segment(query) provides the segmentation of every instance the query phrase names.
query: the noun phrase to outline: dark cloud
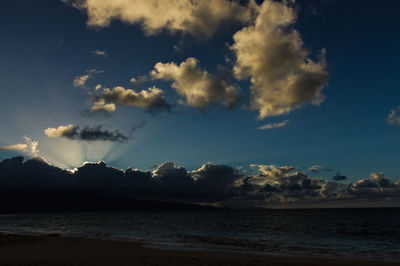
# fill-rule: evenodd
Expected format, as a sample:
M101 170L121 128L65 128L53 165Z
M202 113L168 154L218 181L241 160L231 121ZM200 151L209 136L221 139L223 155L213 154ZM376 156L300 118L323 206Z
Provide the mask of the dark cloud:
M348 190L350 194L359 195L367 195L376 197L381 195L388 196L399 196L400 190L399 183L395 184L390 180L384 177L384 173L371 173L370 178L361 179L353 183L349 186L349 190Z
M244 175L241 174L236 170L229 166L223 165L206 164L197 170L191 172L192 178L196 178L194 179L197 180L198 189L200 189L202 194L207 194L208 197L214 199L223 199L228 197L231 190L234 186L237 181L244 178Z
M124 202L132 198L187 203L200 203L217 204L224 206L253 208L258 207L281 206L289 204L325 204L331 202L347 204L353 202L363 202L367 205L374 202L391 203L400 203L400 182L395 183L388 179L381 173L372 173L370 177L350 183L340 183L319 178L311 178L305 174L297 171L295 167L291 166L257 165L259 172L251 175L242 174L233 168L225 165L206 164L196 170L188 171L183 166L177 166L172 162L166 162L160 165L153 171L146 171L130 168L123 170L108 166L103 162L84 164L73 171L68 171L48 164L44 159L36 158L26 161L20 156L0 162L0 192L10 195L14 192L36 195L47 195L47 202L51 202L55 191L68 191L69 195L79 194L83 204L99 200L111 208L111 203L104 203L104 198L115 197ZM6 208L7 200L3 199L0 209Z
M154 86L146 90L136 91L131 89L127 89L121 86L118 86L111 89L107 88L103 88L96 93L98 94L95 95L96 100L91 110L96 110L96 105L101 107L99 110L115 111L115 105L118 105L134 107L140 107L151 113L155 113L163 111L171 112L171 105L166 100L164 91ZM89 98L93 98L94 96L89 96Z
M146 121L143 121L139 124L135 125L132 127L132 131L136 131L136 130L144 127L147 123Z
M0 186L2 189L9 188L22 188L26 189L37 188L47 188L68 187L73 184L73 179L71 178L70 172L50 165L43 159L39 157L36 157L25 162L23 157L20 156L4 160L0 163Z
M342 175L339 173L338 173L333 177L331 178L335 181L342 181L347 179L347 177L343 175Z
M104 129L102 125L98 125L90 127L86 126L87 127L81 127L70 124L66 126L60 126L57 128L48 128L44 131L47 136L53 138L63 137L71 140L88 141L88 142L95 141L125 142L130 138L119 130L115 130L111 131L111 130Z

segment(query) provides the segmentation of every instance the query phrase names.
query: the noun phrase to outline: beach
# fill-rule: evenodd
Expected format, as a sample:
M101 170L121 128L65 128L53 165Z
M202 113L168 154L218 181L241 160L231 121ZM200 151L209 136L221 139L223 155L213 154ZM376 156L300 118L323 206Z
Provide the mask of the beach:
M160 249L145 247L141 242L135 242L76 238L53 236L28 236L9 234L2 234L0 237L0 265L6 265L10 266L19 265L36 265L40 266L55 265L110 265L114 266L137 265L272 265L353 265L378 266L400 265L400 262L357 260L334 258L313 257L286 255L276 255L244 253L239 252L172 250Z

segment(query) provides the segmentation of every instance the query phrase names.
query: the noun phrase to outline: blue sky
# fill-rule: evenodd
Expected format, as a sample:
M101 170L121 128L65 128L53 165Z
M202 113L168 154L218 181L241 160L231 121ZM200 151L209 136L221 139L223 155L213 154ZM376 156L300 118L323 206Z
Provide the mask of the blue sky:
M198 58L199 66L210 73L218 73L218 64L231 69L235 56L228 46L233 44L232 35L243 28L242 23L220 26L208 40L180 32L170 33L165 30L148 37L140 25L126 23L116 18L108 27L87 27L87 13L61 1L48 0L34 1L3 1L0 13L1 26L0 59L0 122L1 126L0 147L21 143L23 135L39 142L39 155L58 166L73 168L88 160L103 160L112 165L123 168L131 166L146 170L165 161L172 161L189 169L195 169L207 162L247 167L251 164L293 165L302 171L313 165L320 165L334 170L324 174L333 176L337 171L354 179L368 176L372 172L384 172L386 176L395 179L399 177L400 126L386 122L389 113L400 105L397 62L400 58L400 37L397 22L397 11L400 4L395 1L325 1L297 1L293 7L297 15L295 23L291 26L299 32L311 59L316 61L321 50L326 49L326 67L329 77L322 90L325 100L317 106L308 101L286 114L257 119L258 110L249 110L250 79L233 80L243 93L243 100L233 111L218 104L202 111L194 107L178 103L179 96L166 80L150 80L141 84L130 84L131 78L149 74L157 62L175 62L179 64L190 57ZM107 116L93 114L89 116L81 114L93 105L85 94L85 90L92 90L98 83L106 87L122 86L139 91L154 86L164 91L166 100L173 105L173 111L151 114L142 108L117 105L116 111ZM109 130L121 130L133 138L123 143L93 142L47 137L43 130L69 124L84 126L102 125ZM86 89L74 87L73 82L77 76L85 75L90 68L105 72L92 75L85 84ZM256 129L268 123L277 123L290 119L288 124L282 127L263 130ZM13 150L0 150L0 160L22 152ZM106 56L94 56L94 50L105 51ZM146 125L131 132L132 127L140 125L144 120ZM227 56L232 62L226 62Z

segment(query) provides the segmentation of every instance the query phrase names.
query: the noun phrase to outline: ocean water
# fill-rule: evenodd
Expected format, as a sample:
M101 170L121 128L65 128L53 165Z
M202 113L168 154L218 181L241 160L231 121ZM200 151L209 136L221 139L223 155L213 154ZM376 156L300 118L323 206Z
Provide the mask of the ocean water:
M301 255L341 257L368 259L376 259L400 261L400 209L320 209L298 210L252 210L196 211L145 211L114 213L49 213L0 215L0 231L24 234L58 234L63 236L134 241L141 241L148 245L160 248L187 249L235 250L247 252L279 253Z

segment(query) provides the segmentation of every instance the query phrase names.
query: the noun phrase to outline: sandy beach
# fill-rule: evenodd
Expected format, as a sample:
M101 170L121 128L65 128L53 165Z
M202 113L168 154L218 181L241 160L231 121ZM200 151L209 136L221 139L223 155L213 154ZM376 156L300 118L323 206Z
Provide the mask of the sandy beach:
M0 265L36 265L40 266L53 265L108 265L112 266L137 265L272 265L360 265L371 266L400 265L400 263L393 262L379 261L352 260L336 258L321 258L297 256L273 255L260 255L228 252L194 251L162 250L144 247L139 243L121 241L99 240L60 237L56 236L22 236L18 235L2 234L0 237Z

